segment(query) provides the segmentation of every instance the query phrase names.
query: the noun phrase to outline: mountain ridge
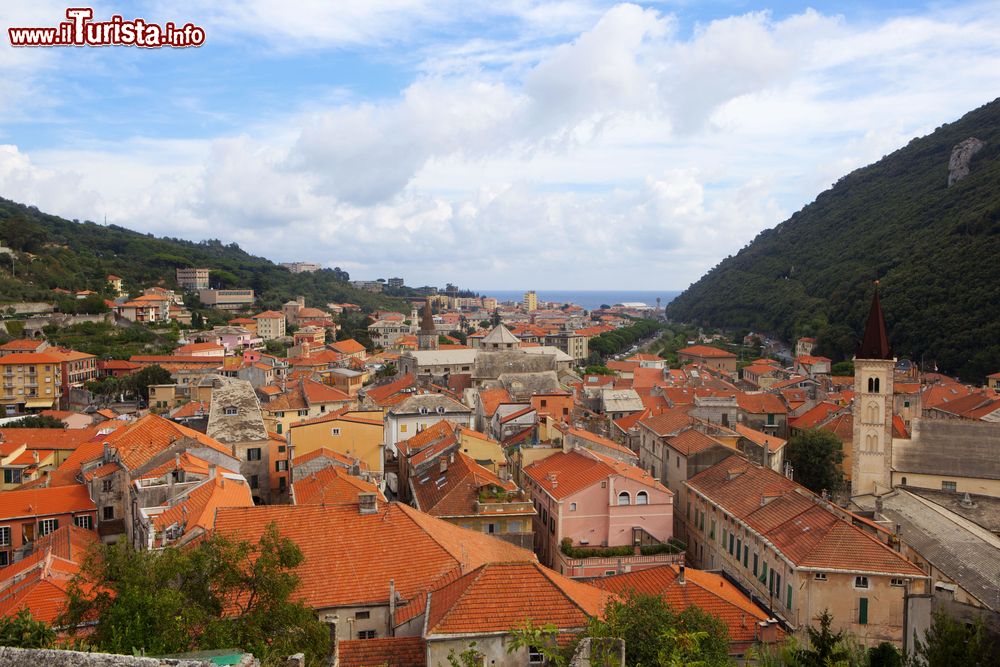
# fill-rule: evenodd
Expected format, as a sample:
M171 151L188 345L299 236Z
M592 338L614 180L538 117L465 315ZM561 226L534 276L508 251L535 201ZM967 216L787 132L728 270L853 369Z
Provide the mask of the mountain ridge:
M1000 270L995 261L1000 254L1000 98L982 106L866 166L850 172L785 221L761 233L735 255L726 258L666 306L669 318L701 325L762 331L790 340L803 335L817 336L819 352L836 359L850 358L862 327L874 280L879 279L890 338L896 353L975 381L1000 369L1000 319L994 315L1000 300ZM968 161L969 173L949 186L949 164L954 148L971 137L985 143Z

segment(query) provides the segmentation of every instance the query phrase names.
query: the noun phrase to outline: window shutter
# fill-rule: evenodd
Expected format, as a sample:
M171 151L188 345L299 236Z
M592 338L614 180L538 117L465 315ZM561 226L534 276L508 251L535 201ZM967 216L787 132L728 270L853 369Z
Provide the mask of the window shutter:
M868 622L868 598L863 598L859 599L859 604L858 623L865 626Z

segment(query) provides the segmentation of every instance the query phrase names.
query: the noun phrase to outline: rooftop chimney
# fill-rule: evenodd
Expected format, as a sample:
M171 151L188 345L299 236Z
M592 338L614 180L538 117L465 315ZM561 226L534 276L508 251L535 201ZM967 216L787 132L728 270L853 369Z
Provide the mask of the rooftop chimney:
M439 472L443 474L447 471L448 467L448 458L444 456L439 457Z
M359 514L363 515L374 514L377 512L377 495L373 492L361 492L358 494L359 504Z
M215 479L217 472L217 467L215 463L210 463L208 467L208 479Z
M32 457L34 464L38 465L39 461L39 454L37 450L33 450L32 453Z
M679 567L679 571L677 579L677 583L680 585L686 585L685 574L685 565L680 563Z

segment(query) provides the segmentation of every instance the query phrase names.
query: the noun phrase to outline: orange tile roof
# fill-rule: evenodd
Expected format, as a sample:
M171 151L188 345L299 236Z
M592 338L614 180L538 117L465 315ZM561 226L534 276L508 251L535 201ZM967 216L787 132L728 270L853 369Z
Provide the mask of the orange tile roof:
M759 639L757 631L759 622L768 620L769 615L720 574L685 567L685 583L679 583L679 565L665 565L656 567L598 579L591 582L593 586L621 595L631 592L641 594L662 596L674 610L679 611L695 606L719 618L728 627L730 644L739 654ZM779 631L776 641L784 638L784 631Z
M254 507L250 487L243 478L237 474L219 472L216 477L204 481L173 500L170 508L152 517L153 528L159 533L176 524L183 526L185 536L197 527L207 532L213 528L217 512L221 508Z
M429 611L426 620L426 636L507 632L529 620L537 627L551 625L560 630L582 630L588 625L590 618L602 616L611 594L587 584L569 579L534 562L511 562L486 564L430 593Z
M166 449L175 441L184 438L196 441L198 445L209 448L232 457L232 449L204 434L154 414L149 414L136 421L123 427L106 436L104 440L110 444L117 450L119 459L127 469L134 470L144 464L150 459Z
M397 449L406 456L423 450L444 441L452 443L457 442L455 435L455 424L447 420L441 420L421 431L408 439L397 442Z
M27 339L16 339L0 345L0 350L5 351L35 350L47 343L43 340Z
M678 355L684 354L685 355L706 358L736 358L735 354L719 348L703 345L695 345L677 350Z
M347 505L358 506L358 493L375 493L378 499L384 502L385 498L376 485L351 475L341 468L330 466L308 476L297 480L291 486L291 495L294 505Z
M483 411L486 416L492 417L498 408L503 403L509 403L513 400L507 390L502 387L488 389L479 389L479 396L480 400L483 405Z
M684 429L696 421L685 412L679 409L671 409L663 411L659 414L651 416L638 422L647 427L659 436L665 436L677 434Z
M518 487L512 482L502 480L491 471L475 462L473 459L461 452L456 452L454 459L443 474L434 468L424 476L410 478L410 482L418 509L431 515L441 517L469 516L475 514L474 505L478 498L480 488L492 486L515 492Z
M787 407L784 403L777 395L768 393L749 394L742 392L736 393L737 404L741 410L754 414L787 414Z
M329 344L329 347L335 351L342 354L352 354L363 353L366 349L364 345L353 339L344 339L346 340L337 341Z
M635 369L640 368L639 362L635 361L621 361L614 360L606 362L605 366L609 369L621 373L623 372L628 373L634 373Z
M360 640L343 640L339 642L339 667L426 667L426 643L422 637L386 637Z
M835 413L842 409L840 405L828 402L821 402L809 410L794 418L789 420L789 426L793 428L805 430L814 428L819 424L827 420L831 414Z
M80 483L65 486L45 487L7 491L0 494L0 520L7 521L22 517L42 517L79 512L96 511L96 507L89 494L88 488Z
M174 350L174 356L187 356L194 352L203 352L205 351L220 352L224 354L225 350L224 346L215 343L207 342L200 343L190 343L179 347ZM223 356L221 353L215 356Z
M567 428L567 434L572 435L576 437L632 457L637 457L637 454L630 449L609 439L582 429L573 427Z
M67 604L69 584L80 568L77 564L63 559L47 559L32 570L21 580L0 594L0 615L5 617L14 615L22 608L29 610L34 620L52 624L59 616Z
M734 426L734 430L740 435L761 446L767 445L770 451L776 451L783 447L787 441L776 436L770 435L751 428L739 423Z
M465 529L398 503L381 504L375 514L360 514L356 506L290 506L273 505L234 509L219 509L215 527L219 533L253 541L258 539L269 524L276 523L281 534L293 540L303 552L304 561L295 571L302 581L292 597L315 609L349 606L360 604L388 604L389 580L393 580L404 602L431 588L444 577L454 577L489 562L536 560L533 553L482 533ZM338 540L329 540L330 535L338 535Z
M253 316L253 319L284 319L284 314L280 312L272 311L264 311Z
M413 374L407 374L387 384L365 390L365 396L377 405L382 405L391 397L395 395L400 394L403 390L414 386L415 382L415 378Z
M75 450L83 443L95 438L102 429L109 427L103 423L98 426L93 426L81 429L50 429L28 428L7 428L0 426L0 437L4 444L24 445L28 450L38 449L55 450Z
M331 403L334 402L349 403L353 401L352 397L344 392L336 388L326 384L309 379L303 379L301 385L305 398L309 404Z
M354 458L333 450L322 447L309 452L295 457L292 461L292 467L303 465L318 458L326 458L336 462L344 467L350 467L354 465L356 461ZM365 462L358 460L357 463L362 471L368 468Z
M725 447L725 445L717 440L703 433L692 428L681 432L679 435L669 438L666 442L672 448L685 456L687 456L704 451L716 446L720 446Z
M10 365L51 364L58 364L62 360L47 350L44 352L35 352L12 354L0 357L0 365Z
M171 419L179 419L203 416L207 417L210 407L210 401L190 401L175 409L170 415Z
M693 477L685 483L693 491L708 498L767 539L778 550L798 567L828 570L841 570L923 577L923 572L876 538L841 518L823 505L815 494L771 469L751 463L735 454Z
M568 452L557 452L524 468L523 472L527 475L550 496L558 500L574 494L616 474L621 474L652 487L665 490L663 486L645 471L585 449L574 449ZM554 476L554 480L549 477Z

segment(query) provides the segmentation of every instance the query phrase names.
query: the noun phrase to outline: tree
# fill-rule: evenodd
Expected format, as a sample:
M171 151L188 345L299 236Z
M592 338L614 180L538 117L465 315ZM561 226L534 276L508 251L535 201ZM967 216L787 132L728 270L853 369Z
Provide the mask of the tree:
M148 402L149 396L149 385L171 384L173 380L170 372L157 364L153 364L123 378L123 382L127 392Z
M882 642L878 646L869 648L867 652L869 667L903 667L903 657L895 646L889 642Z
M720 619L692 606L676 613L661 596L630 593L623 599L609 600L602 619L592 619L585 635L596 639L605 637L625 640L626 666L665 664L660 659L674 660L676 664L697 664L706 667L716 667L731 664L728 655L729 644L727 627Z
M42 621L34 620L28 608L22 607L16 615L0 617L0 646L7 646L23 648L49 648L53 646L57 635L51 626Z
M848 653L843 647L842 642L844 637L842 632L832 633L831 628L833 618L828 610L824 610L816 619L820 625L819 631L811 626L807 627L810 648L803 648L798 651L797 657L802 667L826 667L848 659Z
M114 653L131 653L138 649L152 655L238 646L253 653L265 663L301 651L306 653L311 664L318 664L327 655L329 632L308 607L290 600L300 581L293 571L304 559L297 546L279 533L275 524L270 524L257 543L232 539L216 534L193 547L163 549L159 552L139 551L124 543L99 546L86 557L80 572L69 585L67 609L57 623L72 629L87 621L97 621L88 640L97 649Z
M831 370L831 375L844 376L854 376L854 364L850 361L841 361L832 365Z
M795 480L816 493L826 490L831 492L840 488L843 483L843 474L840 467L843 457L842 443L835 433L820 429L811 429L790 437L786 450L786 457L793 467Z
M14 422L7 424L7 427L20 428L39 428L62 429L68 427L64 422L50 415L39 414L25 417Z
M913 664L917 667L943 667L953 665L960 665L970 667L984 667L997 664L997 651L1000 651L1000 645L989 637L981 618L977 617L970 627L964 624L940 610L933 614L932 624L925 633L923 640L916 638Z

